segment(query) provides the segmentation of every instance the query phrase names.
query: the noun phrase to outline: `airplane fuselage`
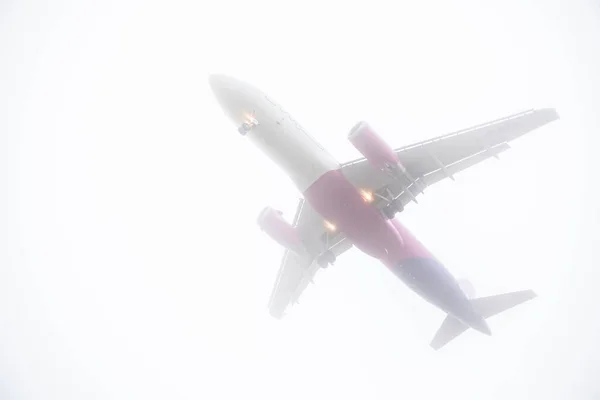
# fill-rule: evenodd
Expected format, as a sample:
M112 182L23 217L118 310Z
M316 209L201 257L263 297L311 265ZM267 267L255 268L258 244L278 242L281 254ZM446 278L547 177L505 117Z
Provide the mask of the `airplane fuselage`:
M240 132L260 149L284 171L316 212L346 236L354 246L366 254L379 260L411 289L426 300L469 326L489 335L489 329L484 319L474 311L467 297L452 274L396 219L388 219L375 207L365 200L357 188L345 178L339 163L304 130L285 110L259 90L243 82L228 77L216 75L211 77L211 85L224 110L237 126L242 126L250 121L257 121L248 130L241 128Z

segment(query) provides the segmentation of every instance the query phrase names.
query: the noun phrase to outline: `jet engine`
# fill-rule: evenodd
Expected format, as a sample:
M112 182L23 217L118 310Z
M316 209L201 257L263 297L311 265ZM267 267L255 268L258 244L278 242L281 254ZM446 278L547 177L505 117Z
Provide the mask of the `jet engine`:
M376 168L383 171L394 174L396 176L405 174L406 170L402 165L397 155L389 145L365 122L361 121L356 124L350 131L348 135L348 139L353 145L368 161L372 165Z
M299 255L303 253L303 244L295 228L284 219L281 211L266 206L259 215L257 222L260 228L264 231L275 241L285 248Z

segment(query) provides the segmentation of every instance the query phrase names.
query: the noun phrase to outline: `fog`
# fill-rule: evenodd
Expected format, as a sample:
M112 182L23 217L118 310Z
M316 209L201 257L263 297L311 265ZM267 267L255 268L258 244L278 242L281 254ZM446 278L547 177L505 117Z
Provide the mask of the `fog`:
M232 1L2 1L0 8L0 399L332 399L437 399L597 399L599 374L598 249L600 242L598 174L600 10L594 1L509 1L497 4L465 1L408 3ZM209 73L225 73L250 82L276 100L341 162L360 156L345 137L357 120L366 120L395 148L530 108L555 107L562 118L512 143L512 149L429 189L416 205L411 203L398 218L458 277L467 277L481 296L532 287L540 297L490 320L492 338L470 330L437 353L427 345L445 316L416 296L379 263L354 249L341 256L335 266L321 272L283 321L273 320L266 310L283 251L256 227L256 216L265 205L277 208L291 221L300 195L285 175L237 133L211 93L207 80Z

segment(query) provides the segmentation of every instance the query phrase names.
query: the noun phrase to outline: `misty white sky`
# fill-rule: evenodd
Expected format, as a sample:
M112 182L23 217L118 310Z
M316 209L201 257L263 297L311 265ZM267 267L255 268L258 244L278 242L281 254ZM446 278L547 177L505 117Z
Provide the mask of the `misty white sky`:
M600 395L598 259L600 240L598 176L600 9L594 1L468 2L334 2L218 1L3 1L0 7L0 399L6 399L371 399L597 399ZM482 296L533 287L539 299L490 320L492 338L470 331L437 353L427 346L444 315L418 298L380 264L355 250L343 255L332 269L322 271L284 321L273 320L265 309L283 251L256 227L256 216L266 204L281 209L291 220L299 195L287 178L234 130L208 89L208 73L227 73L252 83L272 96L341 161L359 156L345 137L354 122L366 119L394 148L532 107L557 107L562 119L515 142L511 151L428 190L417 206L412 205L399 217L457 277L468 277Z

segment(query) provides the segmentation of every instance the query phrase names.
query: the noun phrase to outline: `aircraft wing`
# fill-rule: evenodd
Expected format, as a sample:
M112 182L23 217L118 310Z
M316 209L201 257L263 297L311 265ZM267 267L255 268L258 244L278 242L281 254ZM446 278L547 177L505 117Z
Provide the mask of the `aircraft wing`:
M375 168L364 158L352 161L342 165L342 171L348 180L358 188L371 191L374 195L374 205L379 208L385 207L391 197L399 199L404 206L416 199L423 189L448 177L452 179L454 174L491 157L496 157L502 152L510 148L509 142L533 130L559 118L555 109L534 109L418 143L395 149L401 163L406 169L410 177L393 178Z
M303 257L286 249L284 254L268 306L271 315L277 318L282 318L286 309L289 305L297 302L301 294L312 280L316 273L321 268L313 257ZM300 198L293 224L298 230L303 241L311 254L320 254L326 250L330 250L337 256L350 249L353 245L340 232L331 233L325 227L324 220L304 199Z

